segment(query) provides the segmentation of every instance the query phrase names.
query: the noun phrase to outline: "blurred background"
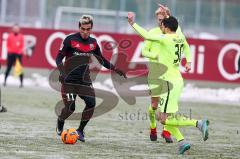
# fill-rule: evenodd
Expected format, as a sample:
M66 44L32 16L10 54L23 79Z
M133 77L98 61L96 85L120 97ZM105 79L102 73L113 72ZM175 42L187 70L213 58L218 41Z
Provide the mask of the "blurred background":
M119 33L133 33L133 30L128 26L125 18L128 11L134 11L137 15L137 22L146 28L151 28L156 24L155 20L154 13L157 8L157 1L169 7L173 15L178 18L186 36L195 38L222 39L239 39L240 29L239 30L240 22L239 14L240 6L240 0L157 0L80 0L5 0L0 0L0 25L7 26L17 23L24 27L48 28L55 29L77 30L76 20L84 13L89 13L94 15L95 21L94 31L99 31Z

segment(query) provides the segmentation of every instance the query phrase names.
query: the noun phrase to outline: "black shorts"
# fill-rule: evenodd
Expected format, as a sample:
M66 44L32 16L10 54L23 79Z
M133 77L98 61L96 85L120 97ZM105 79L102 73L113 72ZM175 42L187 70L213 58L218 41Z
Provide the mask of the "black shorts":
M94 98L95 100L95 93L94 89L92 85L92 83L86 84L78 84L68 83L64 83L63 85L62 83L61 91L62 97L65 103L66 102L75 101L77 95L81 98L83 99L88 98Z

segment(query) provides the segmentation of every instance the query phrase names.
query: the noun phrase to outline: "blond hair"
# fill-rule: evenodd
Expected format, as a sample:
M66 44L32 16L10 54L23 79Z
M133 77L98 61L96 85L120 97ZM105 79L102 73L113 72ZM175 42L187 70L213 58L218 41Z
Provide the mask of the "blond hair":
M87 24L91 24L91 27L93 27L93 17L90 15L82 15L79 21L79 27L80 29L81 25Z

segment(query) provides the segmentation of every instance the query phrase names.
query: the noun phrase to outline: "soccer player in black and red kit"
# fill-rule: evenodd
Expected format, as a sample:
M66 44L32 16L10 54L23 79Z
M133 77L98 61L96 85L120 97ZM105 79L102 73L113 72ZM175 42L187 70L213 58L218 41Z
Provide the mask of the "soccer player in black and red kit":
M83 111L81 120L79 128L77 130L79 137L78 139L83 142L85 141L84 136L84 129L88 122L91 118L93 114L96 103L94 88L92 86L92 82L90 78L89 64L90 58L92 55L96 57L100 63L102 65L106 68L114 71L121 76L126 77L125 73L119 69L114 66L102 56L99 46L95 38L90 37L93 25L93 20L91 16L87 15L83 15L80 19L79 24L79 32L70 35L65 38L56 58L56 63L60 72L59 80L61 81L62 85L61 92L63 101L65 106L58 117L56 130L58 135L61 135L64 125L64 121L74 112L75 108L75 102L77 94L84 101L86 105ZM62 61L65 57L64 65Z

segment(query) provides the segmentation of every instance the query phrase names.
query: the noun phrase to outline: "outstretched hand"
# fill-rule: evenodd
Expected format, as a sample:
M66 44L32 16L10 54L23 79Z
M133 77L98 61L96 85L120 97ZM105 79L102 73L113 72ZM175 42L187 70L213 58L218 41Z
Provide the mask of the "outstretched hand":
M127 16L129 24L132 25L134 24L135 20L135 13L133 12L128 12L128 16Z
M171 16L170 9L166 6L163 5L159 3L157 3L159 7L158 10L162 12L160 13L166 18L170 16Z
M191 69L191 62L187 62L185 66L185 72L189 72Z

